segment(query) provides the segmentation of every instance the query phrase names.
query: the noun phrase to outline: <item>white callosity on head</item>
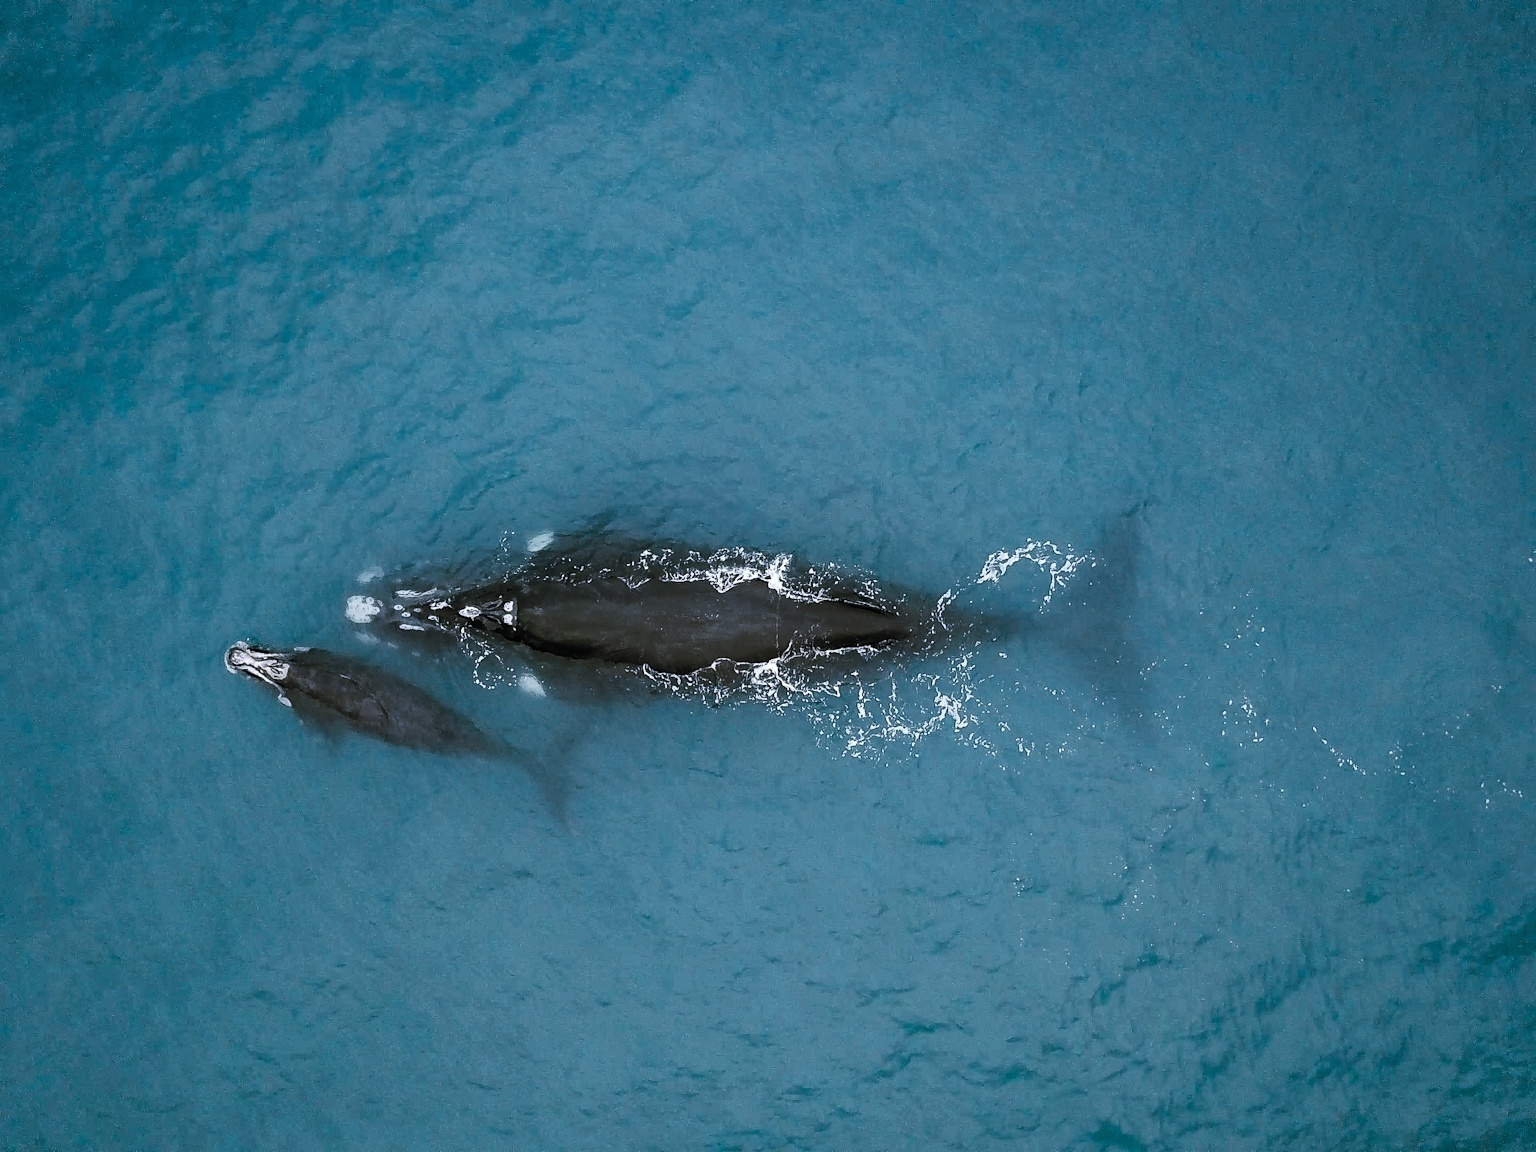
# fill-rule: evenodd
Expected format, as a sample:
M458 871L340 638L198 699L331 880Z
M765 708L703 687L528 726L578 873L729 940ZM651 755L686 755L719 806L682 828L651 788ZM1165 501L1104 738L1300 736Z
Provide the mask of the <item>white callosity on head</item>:
M524 673L518 676L517 684L519 689L525 693L537 697L546 697L546 692L544 687L537 677L529 673Z
M281 682L285 680L291 666L281 653L270 652L253 648L244 640L229 647L224 656L225 667L232 673L247 675L277 688L280 702L291 708L291 702L281 688Z
M548 547L554 541L554 533L550 531L544 531L530 537L526 545L528 553L536 553Z
M481 609L472 605L461 607L458 611L459 615L471 620L478 618L482 614Z
M360 624L372 622L384 609L381 602L371 597L356 595L348 597L346 604L346 616L349 621Z

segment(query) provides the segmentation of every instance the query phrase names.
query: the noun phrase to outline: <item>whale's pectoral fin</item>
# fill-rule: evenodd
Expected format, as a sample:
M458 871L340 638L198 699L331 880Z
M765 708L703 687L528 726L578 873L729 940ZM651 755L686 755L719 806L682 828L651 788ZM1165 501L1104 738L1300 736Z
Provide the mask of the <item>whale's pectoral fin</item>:
M290 705L295 716L306 729L319 733L333 749L340 746L345 736L352 730L346 719L334 710L318 703L299 692L289 694Z

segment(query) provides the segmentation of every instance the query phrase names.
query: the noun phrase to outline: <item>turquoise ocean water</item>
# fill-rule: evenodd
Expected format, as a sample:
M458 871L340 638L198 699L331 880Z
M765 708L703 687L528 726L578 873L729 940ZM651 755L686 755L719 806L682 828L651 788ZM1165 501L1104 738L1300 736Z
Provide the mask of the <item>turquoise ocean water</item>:
M1536 1149L1536 24L1517 5L931 4L54 4L0 4L0 1148ZM585 686L521 667L370 645L342 614L347 597L418 566L516 560L536 536L601 526L639 538L794 554L1001 621L920 658L713 699L628 677ZM499 734L558 756L575 788L564 828L524 774L311 732L219 662L243 637L378 658ZM1052 568L1085 556L1114 571L1087 630L1054 630Z

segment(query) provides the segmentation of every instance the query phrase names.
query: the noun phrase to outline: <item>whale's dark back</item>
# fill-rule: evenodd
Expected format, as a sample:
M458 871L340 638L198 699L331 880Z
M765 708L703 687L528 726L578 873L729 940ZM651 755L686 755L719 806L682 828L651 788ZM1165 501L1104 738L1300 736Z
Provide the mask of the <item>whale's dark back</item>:
M663 672L689 673L723 659L758 664L797 648L828 651L890 643L911 636L911 626L899 616L876 606L841 600L805 602L781 595L762 580L747 581L721 592L705 581L649 581L634 588L619 579L597 579L581 583L532 582L518 589L515 640L536 649L563 656L648 666Z
M392 744L436 752L494 754L498 744L466 718L442 704L420 688L377 667L323 650L312 649L288 654L289 670L282 686L294 695L335 713L352 728Z

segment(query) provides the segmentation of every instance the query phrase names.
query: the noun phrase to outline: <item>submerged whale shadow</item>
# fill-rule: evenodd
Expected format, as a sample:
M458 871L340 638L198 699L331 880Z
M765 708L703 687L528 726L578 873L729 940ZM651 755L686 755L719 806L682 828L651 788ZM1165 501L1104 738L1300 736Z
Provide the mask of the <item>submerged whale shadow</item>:
M1136 599L1143 542L1142 508L1138 506L1110 523L1094 552L1095 562L1054 596L1047 611L1033 622L1032 632L1049 643L1142 740L1151 735L1144 656L1132 627L1133 608Z

